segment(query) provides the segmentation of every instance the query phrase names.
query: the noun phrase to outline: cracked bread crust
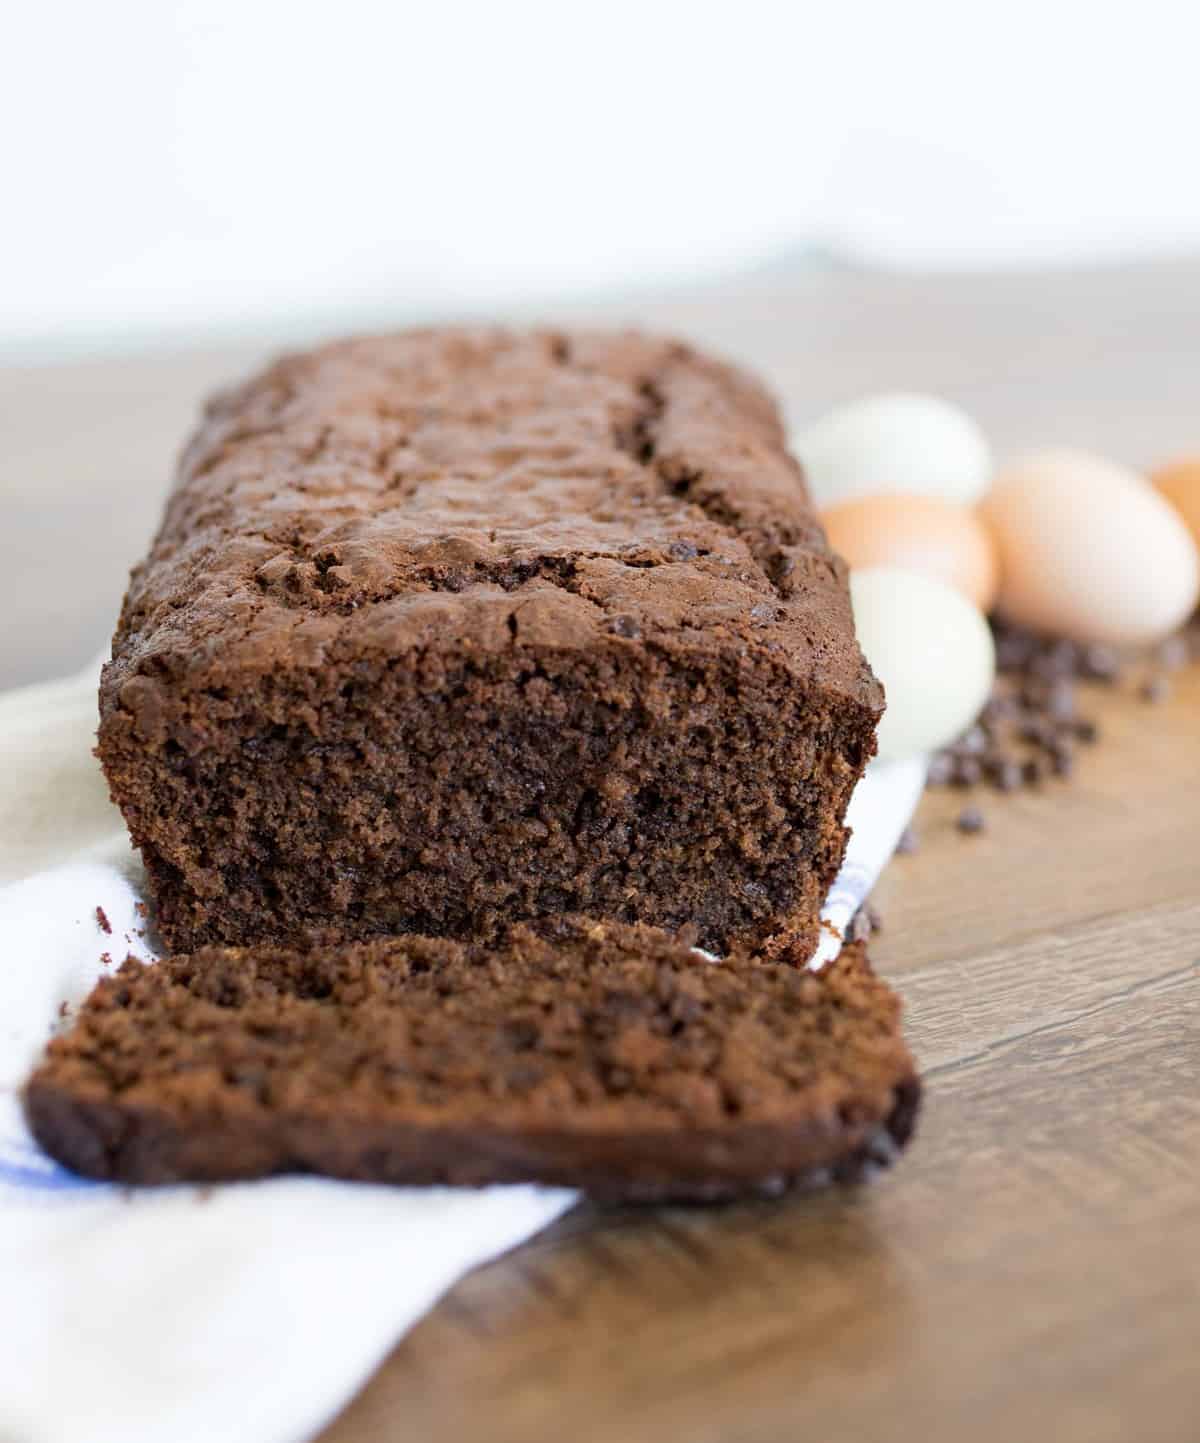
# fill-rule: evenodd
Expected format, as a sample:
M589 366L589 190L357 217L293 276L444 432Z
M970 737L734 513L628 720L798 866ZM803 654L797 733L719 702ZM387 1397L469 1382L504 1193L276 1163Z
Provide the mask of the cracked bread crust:
M816 910L845 848L841 813L873 745L882 696L855 644L843 565L827 549L771 400L752 380L675 342L634 335L429 331L348 341L289 358L214 401L189 448L151 556L135 571L102 681L99 756L149 873L164 939L173 947L408 931L494 938L513 919L579 912L676 928L694 919L711 951L739 943L779 950L815 938Z
M99 983L67 1034L55 1040L25 1091L25 1107L38 1140L66 1165L91 1176L141 1183L229 1180L299 1170L365 1181L472 1184L528 1180L582 1187L601 1197L709 1199L830 1178L854 1179L873 1164L887 1165L912 1134L921 1085L899 1031L899 1000L873 973L861 946L851 946L821 974L744 957L706 963L683 943L651 929L560 918L540 935L521 927L494 952L426 938L400 938L307 952L280 949L210 950L148 966L131 960Z

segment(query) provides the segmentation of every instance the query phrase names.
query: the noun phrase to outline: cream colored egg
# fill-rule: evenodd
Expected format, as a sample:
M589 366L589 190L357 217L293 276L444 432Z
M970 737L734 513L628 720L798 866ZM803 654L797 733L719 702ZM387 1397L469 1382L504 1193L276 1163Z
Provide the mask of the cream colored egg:
M997 609L1010 619L1041 631L1082 641L1124 645L1150 642L1176 629L1194 609L1200 589L1200 556L1183 520L1143 477L1121 466L1076 450L1049 450L1026 457L1002 471L980 509L996 540L1002 573Z
M973 419L958 406L934 396L904 393L885 393L860 399L834 410L794 438L793 447L804 468L810 491L820 509L860 497L891 491L937 497L950 502L972 504L984 493L992 472L992 455L985 437Z
M884 494L845 502L824 512L821 518L831 546L854 568L893 566L930 575L956 588L981 610L989 610L995 598L998 575L993 538L971 509L928 496L904 494Z
M1200 457L1191 457L1159 468L1151 476L1152 483L1182 518L1189 529L1196 544L1200 548Z
M952 587L925 575L895 568L875 567L851 572L850 587L856 629L863 652L886 692L886 709L877 734L880 758L897 759L928 753L952 741L974 722L990 693L996 671L992 634L981 612Z

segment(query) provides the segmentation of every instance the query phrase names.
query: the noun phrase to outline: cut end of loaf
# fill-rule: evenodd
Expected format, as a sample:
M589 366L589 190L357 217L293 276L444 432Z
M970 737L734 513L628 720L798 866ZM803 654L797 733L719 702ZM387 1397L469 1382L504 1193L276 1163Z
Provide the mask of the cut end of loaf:
M791 687L785 676L697 664L685 671L633 647L606 655L548 656L519 651L487 667L440 668L437 688L423 690L420 675L380 662L357 665L351 681L332 671L275 679L270 693L231 697L216 723L211 700L177 697L179 728L205 725L206 745L190 754L177 747L147 748L119 718L105 732L106 764L153 884L160 932L174 950L257 941L358 939L403 932L496 940L514 922L573 913L696 931L700 946L720 954L739 946L807 955L816 943L816 913L844 853L842 813L872 742L870 713L831 709L822 696ZM272 715L308 716L311 724L272 722Z

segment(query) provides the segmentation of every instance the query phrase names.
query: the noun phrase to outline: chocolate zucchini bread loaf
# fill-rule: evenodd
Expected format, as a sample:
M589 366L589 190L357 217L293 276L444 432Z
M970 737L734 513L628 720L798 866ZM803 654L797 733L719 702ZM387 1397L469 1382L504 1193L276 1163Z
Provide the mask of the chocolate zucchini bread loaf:
M131 960L100 984L27 1086L24 1105L36 1136L49 1153L85 1175L143 1183L248 1178L289 1170L360 1180L468 1184L528 1180L579 1186L598 1196L711 1198L830 1177L853 1179L871 1162L887 1164L912 1131L921 1089L898 1027L899 1002L854 945L822 972L734 956L715 965L655 929L559 919L539 934L518 927L501 951L412 936L316 950L212 949L147 966Z
M215 401L189 447L151 555L135 570L102 682L98 756L150 876L162 936L174 951L225 942L355 939L406 932L495 940L512 921L574 913L676 928L693 922L705 949L807 950L815 941L818 906L844 852L843 808L873 746L882 697L855 644L843 566L828 551L772 403L752 380L677 343L631 335L427 331L345 342L286 359Z

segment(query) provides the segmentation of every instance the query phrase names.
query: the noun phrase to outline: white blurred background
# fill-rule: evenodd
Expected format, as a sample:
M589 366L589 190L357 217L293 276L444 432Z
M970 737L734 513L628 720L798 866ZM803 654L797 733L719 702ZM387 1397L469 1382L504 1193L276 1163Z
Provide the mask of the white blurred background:
M693 3L449 0L421 3L292 0L44 0L7 9L1 53L0 359L52 358L259 332L304 334L319 327L664 288L823 256L917 269L1067 265L1200 249L1200 186L1196 185L1198 8L1181 0L1120 4L958 0Z

